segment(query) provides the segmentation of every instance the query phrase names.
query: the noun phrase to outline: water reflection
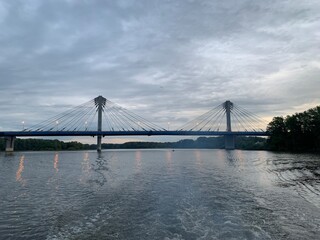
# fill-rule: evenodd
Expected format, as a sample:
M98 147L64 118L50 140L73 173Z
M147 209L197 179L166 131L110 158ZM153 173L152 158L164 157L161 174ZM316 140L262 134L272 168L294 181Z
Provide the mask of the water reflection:
M203 166L203 164L201 156L201 151L197 150L195 150L194 153L196 161L196 165L197 163L198 170L202 170Z
M228 159L227 156L227 151L223 150L218 150L216 153L215 163L218 167L223 168L224 168L226 163L224 162L226 161L221 161L221 159L225 159L227 158L229 161L232 160L232 157L230 160L230 156L228 156Z
M167 152L166 150L166 158L167 168L170 172L172 169L172 155L173 151L174 150L170 151L172 150L168 150Z
M83 159L81 163L82 174L81 175L80 180L82 183L86 183L88 178L90 177L90 168L91 170L90 163L89 154L88 152L84 152L83 157Z
M278 178L277 185L285 187L292 187L296 188L300 192L308 192L316 197L320 197L320 190L318 186L320 182L319 178L320 174L320 167L319 156L315 155L315 156L302 155L299 157L295 157L293 158L285 155L281 158L274 159L268 161L272 163L272 165L270 165L268 170L276 174ZM306 157L308 161L304 159Z
M90 170L89 154L90 153L86 152L85 151L82 163L82 170L85 175L88 175Z
M0 239L143 239L149 236L160 239L319 239L319 209L309 202L319 203L320 171L319 156L284 154L252 151L198 150L180 150L173 152L169 150L106 151L99 154L95 152L59 152L59 157L54 153L21 153L14 158L7 158L0 155L0 179L3 184L0 189ZM293 184L285 188L276 184L286 180ZM272 184L261 184L263 175ZM243 164L243 171L238 171L238 162ZM139 174L135 174L135 167L142 170ZM26 187L21 187L20 182L26 181ZM54 161L59 172L53 169ZM84 179L79 184L79 176ZM254 160L263 163L257 165ZM279 173L284 179L278 179ZM172 171L167 170L172 166Z
M138 149L135 153L135 168L137 172L140 172L141 170L141 160L142 158L140 149L139 151Z
M295 184L303 182L307 182L311 184L315 183L315 185L320 182L319 181L319 175L320 165L319 161L296 161L293 159L280 159L278 160L272 161L273 165L270 170L273 172L278 173L279 178L283 180L283 181L290 182L295 185Z
M58 153L55 153L54 158L54 168L56 171L57 173L59 170L58 165L59 161L59 157Z
M22 174L24 170L24 164L25 156L23 155L21 155L19 163L19 165L18 169L16 173L16 181L21 183L23 185L25 184L25 180L22 178Z
M243 169L245 165L244 159L244 155L243 155L242 151L234 150L226 150L226 156L228 160L229 165L233 166L234 167L238 167L236 168L240 171L243 170Z
M105 175L109 169L108 170L107 164L108 164L107 160L104 156L104 153L102 152L97 152L97 156L96 160L92 165L92 169L96 175L97 176L92 178L89 182L92 182L98 184L99 186L103 186L107 181L106 175Z

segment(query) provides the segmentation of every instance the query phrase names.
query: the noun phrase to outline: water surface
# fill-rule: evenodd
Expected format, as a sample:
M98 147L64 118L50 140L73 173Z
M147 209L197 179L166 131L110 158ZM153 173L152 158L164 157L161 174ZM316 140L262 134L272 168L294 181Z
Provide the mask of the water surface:
M320 155L274 153L265 151L181 150L164 150L125 150L105 151L100 154L93 152L17 152L11 157L0 152L0 239L320 239Z

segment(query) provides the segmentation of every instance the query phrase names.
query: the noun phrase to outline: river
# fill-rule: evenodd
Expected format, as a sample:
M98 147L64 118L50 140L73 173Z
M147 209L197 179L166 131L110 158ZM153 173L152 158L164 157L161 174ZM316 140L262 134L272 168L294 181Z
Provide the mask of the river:
M320 239L320 155L276 153L265 151L187 150L153 149L149 150L107 150L99 154L94 151L40 152L17 152L10 156L0 153L0 239L185 239Z

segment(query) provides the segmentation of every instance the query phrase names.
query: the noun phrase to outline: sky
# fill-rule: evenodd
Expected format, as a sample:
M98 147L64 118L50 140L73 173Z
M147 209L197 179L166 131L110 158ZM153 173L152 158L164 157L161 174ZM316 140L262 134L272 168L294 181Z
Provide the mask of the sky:
M31 125L88 101L100 95L136 113L161 126L174 129L223 102L229 100L269 121L275 116L284 116L320 105L320 0L314 0L165 0L4 0L0 1L0 131L20 129L22 121Z

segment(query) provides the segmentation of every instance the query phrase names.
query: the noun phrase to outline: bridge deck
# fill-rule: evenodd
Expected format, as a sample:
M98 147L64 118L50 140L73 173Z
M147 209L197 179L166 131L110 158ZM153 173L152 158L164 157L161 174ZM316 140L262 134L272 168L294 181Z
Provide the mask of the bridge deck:
M4 132L0 132L0 137L7 137L11 136L22 137L50 136L223 136L227 135L240 136L269 136L270 134L266 132L257 132L241 131L237 132L237 131L233 132L221 131L6 131Z

